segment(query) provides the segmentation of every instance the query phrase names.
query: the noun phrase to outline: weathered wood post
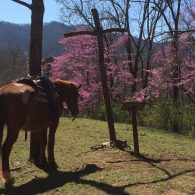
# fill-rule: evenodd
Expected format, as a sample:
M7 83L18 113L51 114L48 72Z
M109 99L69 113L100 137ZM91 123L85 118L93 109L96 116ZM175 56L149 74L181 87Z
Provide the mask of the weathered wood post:
M141 108L142 110L145 104L144 102L139 102L128 100L130 101L125 101L123 104L123 109L126 109L131 115L132 113L132 124L133 136L134 148L134 152L136 156L139 156L140 155L139 146L138 127L137 129L137 111L141 110Z
M115 146L116 140L116 136L115 132L113 115L112 110L109 92L109 88L107 84L107 77L104 59L104 49L103 34L109 32L127 32L127 30L125 29L120 29L116 28L108 29L103 30L101 26L98 12L95 8L91 10L93 17L95 26L95 30L93 31L79 31L67 33L64 34L64 37L70 37L78 35L96 35L97 37L98 44L99 58L99 64L101 79L103 93L106 111L106 115L108 124L110 139L110 140Z
M110 136L110 140L115 142L116 140L116 136L114 126L114 122L112 110L110 98L109 93L109 89L107 83L107 78L105 65L104 58L104 44L102 34L102 27L101 27L98 13L96 9L92 9L91 11L93 16L95 27L95 29L97 33L98 48L99 56L99 65L101 76L101 81L104 98L106 110L106 114L108 123L109 132Z

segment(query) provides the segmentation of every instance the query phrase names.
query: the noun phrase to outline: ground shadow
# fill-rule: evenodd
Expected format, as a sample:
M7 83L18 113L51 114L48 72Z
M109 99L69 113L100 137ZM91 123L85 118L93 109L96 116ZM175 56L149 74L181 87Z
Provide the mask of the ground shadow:
M124 149L121 151L124 151L128 153L130 155L135 157L135 159L130 160L133 161L142 161L148 163L159 163L163 162L178 161L186 161L186 162L188 161L195 162L195 159L191 158L153 158L147 157L147 156L140 153L138 156L135 152Z
M190 161L194 162L195 160L195 159L181 158L176 158L170 159L172 158L162 159L155 159L142 155L143 154L136 155L134 152L126 150L122 150L125 151L130 155L135 157L135 159L128 160L131 161L142 161L157 169L158 169L164 173L165 175L165 177L154 180L152 180L148 182L138 182L132 183L125 185L124 185L119 188L124 189L130 187L143 185L159 183L168 181L180 176L184 175L188 173L195 173L195 169L189 169L185 170L175 173L171 174L168 170L158 165L162 162L170 162L171 164L171 161ZM121 160L115 162L117 163L120 162L127 162L129 161L127 160L123 161L125 160L119 161ZM194 187L192 194L194 193L195 195L195 189ZM111 161L111 162L108 163L115 163Z
M128 187L130 187L142 185L153 184L157 183L164 182L168 181L180 176L184 175L188 173L195 173L195 169L189 169L185 170L172 174L169 171L162 167L158 166L158 164L165 161L165 162L178 161L192 161L194 162L195 160L193 159L180 158L174 159L168 158L170 159L153 159L149 157L145 156L141 154L137 155L133 152L126 151L129 153L133 156L137 158L133 160L130 161L142 161L147 163L157 169L158 169L163 172L166 176L163 178L158 179L147 182L137 182L122 186L121 188L124 189ZM195 189L193 189L193 193L195 190Z
M163 161L167 161L178 160L176 159L154 159L147 157L143 155L139 155L136 159L132 160L142 161L147 163L157 169L163 172L165 176L160 178L145 182L141 182L129 183L129 184L117 187L105 183L87 179L83 177L90 174L98 172L103 170L103 169L94 164L88 164L85 168L78 171L72 171L68 172L58 171L53 172L46 169L45 171L49 174L46 178L38 178L32 180L27 183L20 186L9 188L0 188L0 194L10 195L14 195L18 194L22 195L30 194L28 195L33 195L47 192L61 187L67 183L73 183L92 186L93 187L108 194L117 195L130 195L125 190L126 188L139 186L142 185L154 184L168 181L180 176L184 175L188 173L195 173L195 169L189 169L181 171L176 173L172 173L167 170L158 164ZM192 159L179 159L185 161L189 160L195 161ZM194 188L192 194L193 194L195 190ZM133 155L135 154L130 154ZM110 162L113 163L115 162Z
M168 173L167 175L166 177L154 180L147 182L139 182L133 183L126 185L122 186L122 189L124 189L128 187L130 187L142 185L153 184L163 182L165 182L180 176L184 175L188 173L192 173L195 172L195 169L189 169L184 171L182 171L174 174L170 174L167 170L166 173Z
M190 195L194 195L195 193L195 187L190 194L189 192Z
M44 178L34 179L25 184L24 184L20 186L8 188L1 188L0 190L0 194L10 195L14 195L18 194L23 195L29 194L27 195L33 195L46 192L55 189L64 185L67 183L71 183L71 182L79 184L88 185L92 186L98 189L107 193L107 194L118 195L118 194L123 195L129 195L129 193L125 192L123 188L118 187L114 187L111 185L101 182L99 182L82 178L82 177L102 170L102 169L93 164L89 164L83 169L78 171L72 172L66 172L58 171L52 172L47 170L48 174L48 177Z

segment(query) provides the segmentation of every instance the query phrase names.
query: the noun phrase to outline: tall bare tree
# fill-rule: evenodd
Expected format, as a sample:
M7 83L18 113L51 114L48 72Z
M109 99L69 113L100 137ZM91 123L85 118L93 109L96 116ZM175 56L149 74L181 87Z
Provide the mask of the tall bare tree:
M166 8L166 10L161 7L157 4L155 0L153 2L155 5L157 10L162 14L163 18L168 30L168 38L170 38L171 42L172 51L173 57L173 63L172 67L173 71L173 93L172 97L175 104L176 108L180 105L178 105L179 95L179 88L177 85L180 79L180 59L178 55L179 47L179 38L180 34L179 30L179 25L181 10L181 0L176 0L174 1L170 0L166 0L164 1L164 5ZM172 129L174 132L178 132L179 130L179 128L178 121L175 121L173 125Z
M32 0L31 4L24 2L26 1L15 0L11 0L22 5L26 7L31 10L31 30L30 37L29 58L29 75L32 77L40 76L41 72L42 54L42 39L43 25L44 5L44 0ZM31 133L30 142L30 160L34 162L36 164L38 164L40 151L39 138L35 133Z

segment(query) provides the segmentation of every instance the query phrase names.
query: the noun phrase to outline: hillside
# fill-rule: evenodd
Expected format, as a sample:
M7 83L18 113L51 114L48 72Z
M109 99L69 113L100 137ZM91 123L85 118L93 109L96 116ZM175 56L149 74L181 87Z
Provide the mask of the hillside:
M0 83L6 83L16 79L27 75L28 73L27 67L29 47L30 37L30 24L15 24L1 21L0 24L0 69L2 70L0 74ZM62 40L64 32L68 32L73 30L71 27L58 22L51 22L49 23L45 23L43 29L43 59L53 56L58 56L62 54L63 50L63 46L58 43L61 38ZM156 47L156 44L153 45ZM135 40L136 42L136 37ZM144 40L143 43L144 45ZM143 59L144 61L144 56Z
M96 195L105 195L109 194L116 195L172 195L195 194L195 156L194 152L195 144L194 140L184 136L158 130L154 129L139 127L140 149L142 155L139 159L133 155L132 136L132 130L130 124L115 124L117 135L117 139L126 139L130 147L123 150L109 147L101 150L91 150L91 146L105 142L109 140L108 134L107 123L101 121L78 118L73 122L65 118L61 118L59 127L56 134L56 143L55 151L56 161L59 166L58 171L54 172L46 172L36 167L30 163L26 164L29 154L29 136L27 142L24 141L24 132L20 131L20 136L11 153L11 169L15 168L12 173L16 180L15 187L6 189L0 183L0 194L64 194L71 195L75 194Z
M28 24L21 24L21 25L5 22L0 22L0 50L6 51L7 50L14 49L18 49L23 53L27 53L28 51L29 46L30 30L30 25ZM62 46L58 44L58 41L62 38L64 33L68 31L69 31L69 27L61 23L57 22L53 22L49 23L45 23L44 25L43 34L43 56L45 57L52 56L56 56L61 54L63 50Z
M16 24L5 22L0 22L0 70L1 68L0 77L0 84L9 82L18 78L25 77L28 73L27 67L29 47L30 35L30 24ZM57 56L63 53L63 47L57 42L63 38L63 34L68 31L69 31L70 27L58 22L44 23L43 36L43 59L52 56Z

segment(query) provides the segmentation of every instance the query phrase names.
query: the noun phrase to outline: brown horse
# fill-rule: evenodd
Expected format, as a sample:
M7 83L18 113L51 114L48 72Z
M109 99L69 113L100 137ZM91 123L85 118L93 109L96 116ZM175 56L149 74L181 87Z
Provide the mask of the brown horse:
M78 92L79 86L72 82L65 81L58 79L56 79L51 81L51 82L56 93L56 101L57 112L54 114L52 114L47 102L41 102L36 99L36 92L34 88L26 84L18 83L11 83L4 86L0 88L0 146L2 145L3 129L5 124L7 127L7 134L6 139L0 151L2 152L2 174L4 181L6 185L13 185L13 179L10 174L9 159L10 153L13 145L17 139L20 129L30 130L40 136L40 156L39 160L41 165L47 162L45 153L45 149L48 141L44 139L44 136L47 131L48 126L49 127L48 142L48 165L52 168L57 168L57 165L55 161L54 154L55 133L58 125L61 112L63 108L63 104L65 103L68 109L74 118L79 113L78 104L78 98L79 94Z

